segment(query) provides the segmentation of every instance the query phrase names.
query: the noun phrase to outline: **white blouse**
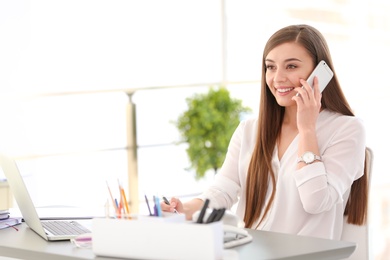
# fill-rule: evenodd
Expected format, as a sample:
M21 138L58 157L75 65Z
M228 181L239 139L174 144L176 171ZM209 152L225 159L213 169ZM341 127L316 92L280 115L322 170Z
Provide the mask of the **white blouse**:
M276 178L276 194L270 210L258 229L270 231L310 236L332 239L340 239L342 231L344 209L348 198L353 181L362 176L364 169L365 147L365 130L361 120L356 117L341 115L324 109L320 114L317 121L317 135L322 161L308 165L297 170L298 134L287 149L280 161L278 157L277 145L273 153L272 163ZM215 208L225 207L229 209L237 203L237 215L243 220L246 201L246 177L249 164L255 144L258 123L257 119L247 119L238 126L231 139L224 163L216 176L215 181L199 198L203 199L210 198L210 207ZM272 188L270 183L267 196L268 201ZM256 227L258 223L255 223L252 228Z

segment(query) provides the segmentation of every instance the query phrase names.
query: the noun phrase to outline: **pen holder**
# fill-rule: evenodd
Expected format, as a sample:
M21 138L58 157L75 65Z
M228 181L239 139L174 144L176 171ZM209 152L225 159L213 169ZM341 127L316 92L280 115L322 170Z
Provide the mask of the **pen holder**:
M143 259L176 260L218 260L223 258L223 227L222 222L218 222L207 224L198 224L190 222L169 222L163 221L158 217L153 217L160 220L156 221L131 220L115 219L101 219L97 218L92 220L92 229L93 251L96 256L103 256L124 258Z

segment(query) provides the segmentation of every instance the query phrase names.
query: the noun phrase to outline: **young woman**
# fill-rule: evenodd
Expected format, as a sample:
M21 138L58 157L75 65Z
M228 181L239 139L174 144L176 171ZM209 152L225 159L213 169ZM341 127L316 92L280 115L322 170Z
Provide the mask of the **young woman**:
M170 205L162 204L162 210L184 212L188 219L203 206L205 199L209 199L211 208L230 208L237 203L237 214L245 223L245 227L264 230L334 239L341 239L344 212L348 213L350 222L356 224L364 224L367 212L367 180L365 172L365 130L361 120L355 117L341 89L326 41L319 31L309 25L293 25L281 29L271 36L264 48L259 117L241 122L232 137L226 156L225 161L214 182L200 197L184 203L177 198L172 198ZM314 89L305 81L321 59L325 61L334 72L334 76L323 92L319 92L318 79L314 78Z

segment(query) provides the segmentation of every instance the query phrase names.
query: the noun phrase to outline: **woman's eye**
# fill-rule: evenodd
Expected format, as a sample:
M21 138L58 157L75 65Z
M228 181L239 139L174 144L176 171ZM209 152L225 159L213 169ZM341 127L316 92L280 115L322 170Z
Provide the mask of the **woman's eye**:
M271 70L275 67L271 65L267 65L266 68L266 70Z
M298 66L292 64L290 65L289 66L288 64L287 69L294 69Z

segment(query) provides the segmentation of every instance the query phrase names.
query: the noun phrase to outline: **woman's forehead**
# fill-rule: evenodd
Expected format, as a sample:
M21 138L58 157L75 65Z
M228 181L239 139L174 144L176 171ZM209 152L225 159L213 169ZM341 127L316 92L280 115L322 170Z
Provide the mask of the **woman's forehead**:
M284 62L294 60L306 60L307 58L311 58L309 54L305 48L301 45L295 42L289 42L278 45L272 49L270 51L265 58L266 61L275 62Z

